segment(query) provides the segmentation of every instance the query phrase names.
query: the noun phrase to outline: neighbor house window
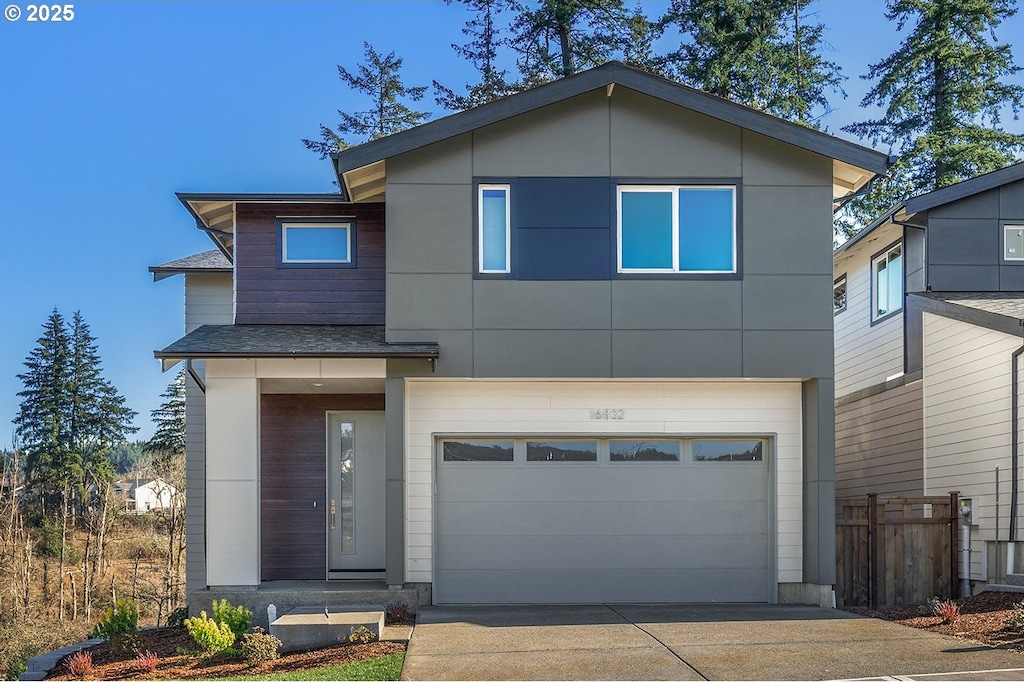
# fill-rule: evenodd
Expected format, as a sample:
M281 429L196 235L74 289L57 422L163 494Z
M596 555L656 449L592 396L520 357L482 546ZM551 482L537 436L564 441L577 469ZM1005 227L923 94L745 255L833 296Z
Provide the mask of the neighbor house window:
M1004 225L1004 260L1011 261L1020 261L1024 260L1024 225Z
M834 281L834 314L838 314L846 309L847 290L847 282L846 275L842 275Z
M904 282L903 271L902 243L898 242L887 249L872 259L873 287L873 300L872 319L878 319L900 310L903 303L903 286Z
M281 262L289 264L352 264L352 224L348 222L329 222L321 223L299 222L281 222Z
M479 273L510 273L510 186L483 184L479 186L478 209Z
M737 271L736 241L736 188L732 186L619 186L617 199L618 227L618 271L625 273L733 273Z

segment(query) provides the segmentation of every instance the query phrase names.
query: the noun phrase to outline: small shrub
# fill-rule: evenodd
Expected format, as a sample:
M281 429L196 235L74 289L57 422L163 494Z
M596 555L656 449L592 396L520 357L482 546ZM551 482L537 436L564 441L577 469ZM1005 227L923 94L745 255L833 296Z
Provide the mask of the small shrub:
M951 600L946 600L937 604L935 608L935 615L941 617L944 623L952 624L956 622L960 615L960 605Z
M66 663L69 675L78 678L83 678L91 672L93 668L92 654L88 651L82 650L71 656Z
M116 635L126 634L135 632L138 628L139 613L137 604L131 599L117 599L114 605L103 613L92 632L92 636L101 637L109 641Z
M1004 622L1004 625L1008 628L1019 630L1024 629L1024 600L1015 604L1014 605L1009 615Z
M377 638L376 634L364 626L360 626L350 630L347 640L349 644L367 644L376 640Z
M213 620L219 624L227 624L230 629L234 634L236 639L239 639L248 632L251 624L252 611L244 606L232 606L225 598L218 601L214 600L213 605Z
M131 657L138 655L142 650L142 645L141 640L137 633L133 632L129 633L118 633L111 636L109 642L112 650L120 655Z
M387 624L411 624L414 620L414 616L409 608L405 603L400 602L396 602L386 606L385 619Z
M919 615L924 616L930 616L937 615L937 609L942 600L938 596L933 596L917 607Z
M227 623L219 623L208 618L206 612L202 611L199 617L190 618L184 621L185 626L189 634L202 649L209 652L221 652L230 649L235 641L235 635Z
M184 622L189 616L189 611L187 606L182 606L175 609L168 614L166 624L169 627L179 628L184 626Z
M242 655L248 663L252 665L277 659L282 642L276 637L267 633L261 628L257 626L252 628L251 632L242 636L239 647Z
M153 651L146 651L138 654L135 660L136 664L136 670L142 673L146 673L153 672L157 668L160 659Z

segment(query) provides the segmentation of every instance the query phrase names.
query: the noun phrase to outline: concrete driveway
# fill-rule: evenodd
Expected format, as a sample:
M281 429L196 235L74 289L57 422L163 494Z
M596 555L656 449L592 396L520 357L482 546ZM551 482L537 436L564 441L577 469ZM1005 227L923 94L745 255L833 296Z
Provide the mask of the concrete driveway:
M747 605L599 605L595 606L421 607L407 653L402 680L480 680L503 679L538 680L813 680L861 679L940 680L1024 680L1024 654L993 648L838 611L814 607Z

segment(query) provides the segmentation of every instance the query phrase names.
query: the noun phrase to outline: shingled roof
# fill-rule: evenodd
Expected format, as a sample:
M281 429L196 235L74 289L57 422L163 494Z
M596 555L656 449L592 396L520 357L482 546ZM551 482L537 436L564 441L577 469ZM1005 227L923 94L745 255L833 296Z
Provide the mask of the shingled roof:
M1024 292L924 292L908 294L908 299L917 307L923 311L966 322L1015 336L1021 336L1024 331Z
M307 325L203 325L163 349L154 352L155 357L162 360L181 360L193 358L325 357L340 358L385 358L396 357L437 358L439 354L438 343L388 343L385 339L385 328L381 326Z
M178 274L194 273L223 272L228 273L232 272L232 264L220 250L211 250L182 258L159 265L150 267L149 271L154 274L154 280L157 281Z

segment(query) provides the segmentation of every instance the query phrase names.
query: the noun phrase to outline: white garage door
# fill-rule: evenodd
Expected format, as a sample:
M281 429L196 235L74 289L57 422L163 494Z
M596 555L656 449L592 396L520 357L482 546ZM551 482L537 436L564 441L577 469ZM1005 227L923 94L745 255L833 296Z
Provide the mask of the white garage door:
M751 602L770 602L773 590L772 553L772 517L769 492L770 439L745 436L722 438L557 438L528 436L520 438L447 438L436 441L436 469L434 602L444 603Z

